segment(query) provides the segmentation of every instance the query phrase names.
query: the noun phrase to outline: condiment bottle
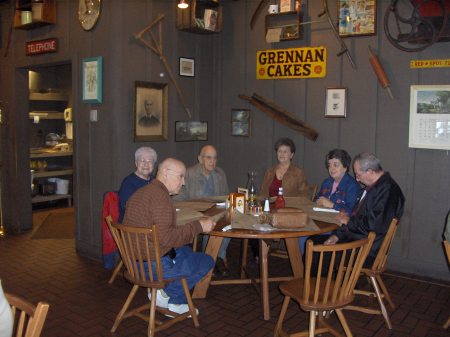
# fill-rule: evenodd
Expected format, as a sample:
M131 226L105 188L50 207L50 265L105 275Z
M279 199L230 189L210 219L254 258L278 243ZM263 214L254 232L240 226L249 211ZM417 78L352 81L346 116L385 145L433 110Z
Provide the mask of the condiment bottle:
M270 209L269 200L270 199L266 198L264 203L264 207L263 212L266 213L270 213Z
M275 201L275 209L285 208L285 200L283 194L283 187L280 187L278 193L277 199Z

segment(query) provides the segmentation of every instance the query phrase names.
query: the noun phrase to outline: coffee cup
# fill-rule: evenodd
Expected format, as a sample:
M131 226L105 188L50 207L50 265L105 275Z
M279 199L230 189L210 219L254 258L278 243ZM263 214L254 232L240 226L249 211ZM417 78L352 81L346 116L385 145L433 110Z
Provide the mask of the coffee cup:
M278 13L279 9L279 6L276 4L271 4L273 5L269 5L269 7L268 11L270 14L274 14Z

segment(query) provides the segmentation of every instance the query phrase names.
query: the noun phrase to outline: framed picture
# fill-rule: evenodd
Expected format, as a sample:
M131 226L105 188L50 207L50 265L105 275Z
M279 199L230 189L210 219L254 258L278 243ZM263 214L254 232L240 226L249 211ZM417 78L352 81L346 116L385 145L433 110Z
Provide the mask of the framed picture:
M333 88L327 88L326 93L326 100L325 117L346 117L346 101L347 89L340 87L335 87Z
M372 35L376 35L376 24L377 0L338 0L337 4L338 6L338 32L341 37Z
M82 98L83 102L90 103L102 103L102 57L87 58L83 59L82 64Z
M190 58L179 57L179 74L180 76L193 77L195 76L195 60Z
M136 81L135 84L135 102L134 121L135 129L134 142L166 140L168 139L168 83L155 83Z
M175 141L181 142L184 141L205 141L208 139L207 134L207 122L203 121L175 121Z
M232 109L231 114L231 132L232 136L234 136L249 137L250 133L250 121L251 117L249 109Z
M235 209L241 213L245 214L246 204L246 199L245 194L241 193L230 193L230 207L231 209Z
M238 187L237 190L238 193L243 194L244 194L247 199L248 199L248 189L240 187Z
M450 150L450 85L412 85L410 95L410 113L409 136L409 147L414 148L441 149L446 150Z

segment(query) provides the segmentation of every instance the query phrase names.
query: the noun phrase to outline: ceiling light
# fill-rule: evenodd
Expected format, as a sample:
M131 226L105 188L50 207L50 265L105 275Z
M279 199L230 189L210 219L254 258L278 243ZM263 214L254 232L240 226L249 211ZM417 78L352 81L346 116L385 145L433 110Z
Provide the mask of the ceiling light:
M189 7L189 4L185 1L187 0L180 0L177 6L179 7L177 8L184 9L185 9Z

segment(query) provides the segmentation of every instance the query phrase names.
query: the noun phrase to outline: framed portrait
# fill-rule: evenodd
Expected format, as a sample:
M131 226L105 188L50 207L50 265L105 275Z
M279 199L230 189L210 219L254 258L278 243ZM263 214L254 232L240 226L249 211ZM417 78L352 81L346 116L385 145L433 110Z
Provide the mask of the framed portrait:
M102 57L87 58L83 59L82 64L82 98L83 102L88 103L102 103Z
M337 4L338 12L338 32L341 37L361 36L368 35L376 35L376 24L377 0L338 0Z
M249 137L251 128L250 127L251 115L249 109L232 109L231 114L231 132L232 136Z
M235 209L241 213L243 213L244 215L246 208L246 199L245 194L241 193L230 193L230 208L231 210Z
M135 131L134 142L168 140L168 83L155 83L136 81L135 84L135 98L134 121Z
M342 87L331 87L326 89L326 98L325 117L339 117L343 118L346 117L346 103L347 89Z
M179 74L180 76L193 77L195 76L195 60L191 58L180 57L179 60Z
M175 141L179 142L188 141L206 141L208 138L207 122L203 121L175 121Z
M420 148L450 150L450 85L412 85L410 95L410 113L409 136L409 148Z
M243 194L244 194L247 199L248 199L248 189L240 187L238 187L237 190L238 193Z

